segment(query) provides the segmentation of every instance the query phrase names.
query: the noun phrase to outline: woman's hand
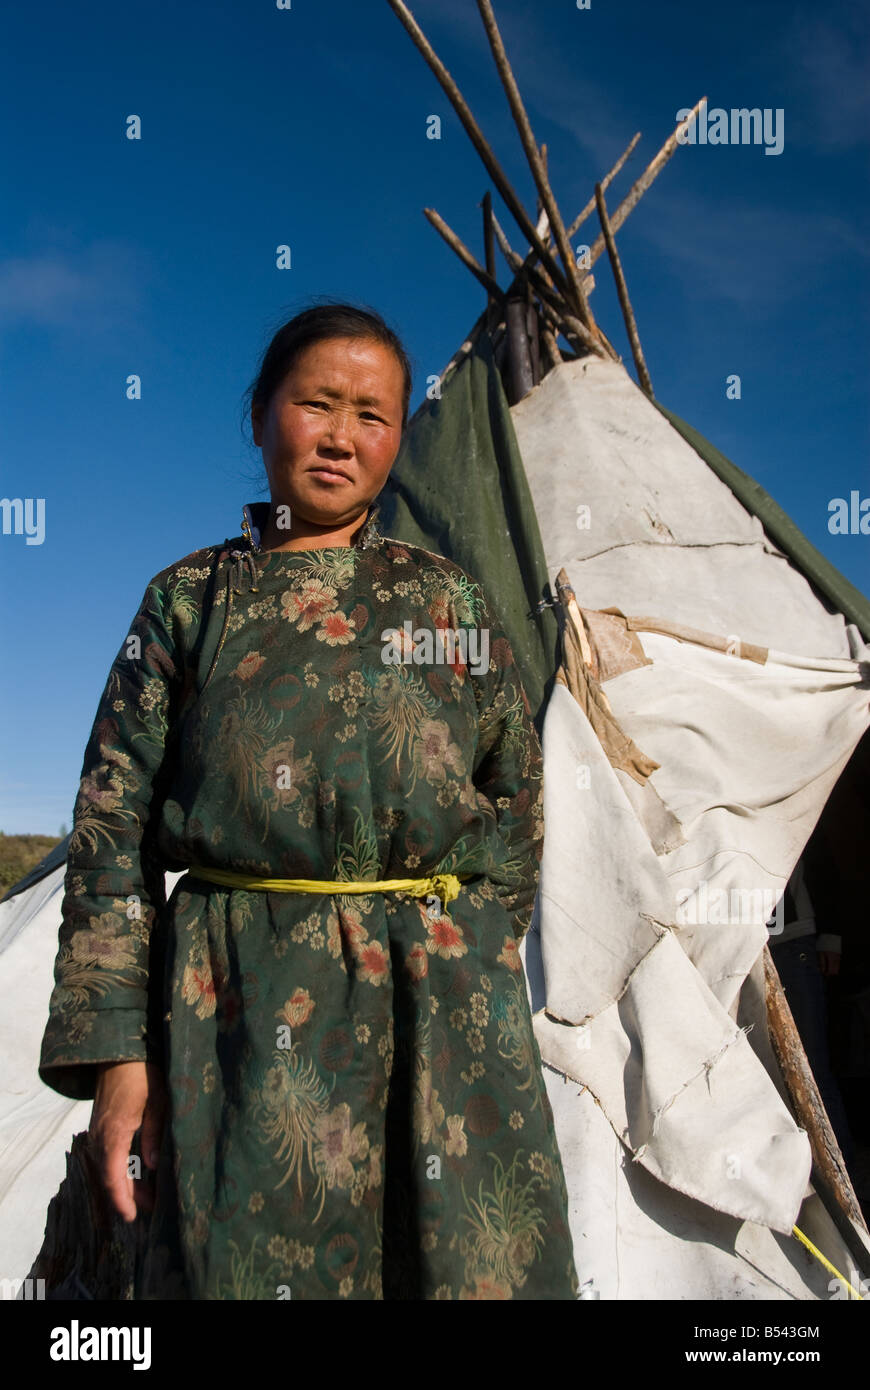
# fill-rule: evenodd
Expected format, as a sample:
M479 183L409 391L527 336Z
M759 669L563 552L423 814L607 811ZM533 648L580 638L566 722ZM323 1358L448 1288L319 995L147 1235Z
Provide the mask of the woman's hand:
M150 1211L153 1206L153 1195L147 1184L129 1175L129 1159L133 1136L141 1126L141 1150L146 1166L152 1170L156 1168L162 1137L167 1098L162 1073L159 1067L149 1062L128 1061L100 1064L89 1132L104 1187L110 1202L125 1221L132 1222L137 1218L137 1207Z

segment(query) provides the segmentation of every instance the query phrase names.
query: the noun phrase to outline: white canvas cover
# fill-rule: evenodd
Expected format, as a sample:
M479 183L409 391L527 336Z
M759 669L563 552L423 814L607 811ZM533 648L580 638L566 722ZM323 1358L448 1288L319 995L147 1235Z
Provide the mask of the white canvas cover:
M557 1074L544 1063L544 1076L556 1123L569 1194L569 1211L576 1263L581 1283L589 1283L604 1300L808 1300L846 1297L846 1291L797 1241L756 1223L739 1220L700 1203L657 1181L622 1145L591 1092ZM818 1198L814 1195L803 1204L798 1225L849 1279L851 1259ZM525 959L533 956L533 939Z
M636 387L621 366L592 358L558 367L511 412L539 519L551 584L564 566L583 612L590 641L603 637L603 691L621 728L658 767L644 786L612 766L584 712L565 686L556 684L544 723L545 847L536 917L526 954L536 1027L569 1188L578 1269L608 1297L730 1298L829 1297L828 1278L788 1237L793 1223L817 1226L822 1247L845 1274L853 1263L815 1196L803 1205L811 1164L808 1140L785 1105L766 1033L762 957L768 912L751 922L751 907L778 898L844 764L870 722L870 651L840 615L833 615L725 485ZM673 636L674 626L703 630L698 641Z
M37 1072L42 1035L47 1019L60 922L65 866L0 905L0 1052L4 1058L0 1088L0 1279L25 1278L42 1243L48 1205L66 1174L65 1156L74 1134L88 1127L91 1104L65 1098L43 1085Z
M815 658L848 657L853 653L844 617L830 613L798 570L767 537L762 526L640 390L619 363L590 357L556 366L510 413L534 501L551 583L564 565L583 605L593 610L617 605L624 613L659 616L712 633L737 634L745 641Z
M658 856L581 708L565 686L556 685L545 720L545 842L538 907L547 1012L537 1018L537 1035L545 1060L589 1087L637 1160L667 1184L716 1208L788 1233L794 1223L810 1171L809 1142L792 1120L745 1030L764 1032L763 1011L740 1009L742 987L768 939L764 915L751 922L753 906L778 899L824 799L867 723L869 685L857 662L813 663L772 655L764 666L657 634L641 634L652 663L618 676L604 686L616 717L637 744L661 765L649 782L680 823L684 843ZM698 728L703 730L703 757L698 756Z

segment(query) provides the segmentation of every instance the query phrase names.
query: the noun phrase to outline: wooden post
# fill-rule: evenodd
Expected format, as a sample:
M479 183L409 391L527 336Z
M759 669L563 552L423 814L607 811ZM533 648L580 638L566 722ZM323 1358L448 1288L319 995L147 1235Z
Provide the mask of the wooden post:
M496 278L495 255L495 241L492 223L492 199L489 190L487 190L482 201L483 211L483 231L486 272L494 281Z
M467 357L487 323L487 310L484 310L469 332L468 336L454 353L440 374L442 381ZM554 332L563 333L572 345L582 350L591 350L601 357L605 354L597 341L593 346L583 341L577 343L572 332L566 333L559 317L550 311L546 316L546 322ZM637 134L610 172L601 182L604 187L623 165L639 139ZM534 245L520 264L523 270L533 265L539 259ZM594 198L572 226L571 235L576 231L582 220L594 206ZM594 286L594 280L590 273L586 274L584 284L587 295L591 293ZM496 349L504 354L506 350L507 335L506 330ZM507 292L513 292L519 283L519 275L515 275L514 282ZM500 229L493 213L494 227L497 235ZM502 322L495 327L496 334L504 321L502 317ZM538 235L543 238L544 230L538 230ZM511 265L509 247L506 256ZM604 338L600 325L597 332ZM615 350L611 349L615 358L619 360ZM556 346L555 336L552 345Z
M540 342L538 325L539 321L535 307L530 285L526 284L526 327L531 361L532 379L533 387L539 383L542 375Z
M632 309L620 260L608 218L601 183L595 185L595 194L603 235L610 259L620 305L623 315L641 387L650 399L654 399L652 386L641 345L634 314Z
M515 273L516 283L527 278L535 289L540 288L543 293L547 295L551 303L561 311L565 306L542 270L536 266L528 255L524 261L517 252L513 250L494 211L492 217L493 226L498 243L509 266ZM595 278L590 272L584 280L587 295L595 289ZM603 331L598 324L597 331L604 338Z
M515 295L508 298L506 309L507 335L509 340L508 353L508 392L509 404L516 404L531 390L534 384L526 321L526 302L524 297Z
M496 283L497 277L495 261L495 238L492 223L492 198L488 189L484 195L482 202L483 218L483 237L486 274ZM487 327L490 332L502 312L503 301L497 301L490 291L488 293L487 316Z
M844 1240L862 1269L867 1270L867 1251L855 1234L851 1222L866 1232L867 1226L855 1193L837 1140L832 1128L778 975L769 947L764 945L764 964L768 1026L772 1045L799 1124L809 1137L813 1159L813 1182L822 1197Z

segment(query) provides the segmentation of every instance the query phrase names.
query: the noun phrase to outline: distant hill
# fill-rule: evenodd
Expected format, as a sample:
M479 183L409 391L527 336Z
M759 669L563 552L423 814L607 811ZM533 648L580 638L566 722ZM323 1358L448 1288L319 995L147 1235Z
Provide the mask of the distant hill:
M32 834L7 835L0 831L0 897L22 878L59 843L62 837Z

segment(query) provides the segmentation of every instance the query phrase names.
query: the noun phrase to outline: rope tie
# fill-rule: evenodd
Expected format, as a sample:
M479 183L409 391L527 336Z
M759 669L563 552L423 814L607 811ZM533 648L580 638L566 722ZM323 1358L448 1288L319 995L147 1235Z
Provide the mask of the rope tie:
M415 897L437 897L440 903L446 904L459 896L462 879L451 873L438 873L422 878L401 878L372 881L354 881L268 878L193 865L188 868L188 875L222 886L250 891L324 893L339 896L347 894L367 894L375 892L404 891Z

